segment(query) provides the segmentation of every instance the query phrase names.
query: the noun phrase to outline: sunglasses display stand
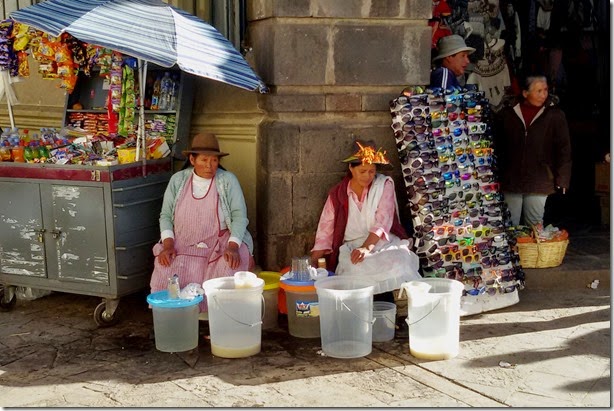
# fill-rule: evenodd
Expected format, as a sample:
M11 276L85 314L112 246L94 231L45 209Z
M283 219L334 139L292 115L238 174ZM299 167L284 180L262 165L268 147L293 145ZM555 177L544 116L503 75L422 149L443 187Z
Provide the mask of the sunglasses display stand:
M489 103L482 92L471 90L432 90L416 87L416 92L405 90L403 94L390 102L393 129L404 179L414 230L415 251L419 258L422 277L454 279L463 283L460 316L470 315L502 308L519 302L518 290L523 287L524 275L511 237L506 234L511 220L497 181L496 159L493 147Z

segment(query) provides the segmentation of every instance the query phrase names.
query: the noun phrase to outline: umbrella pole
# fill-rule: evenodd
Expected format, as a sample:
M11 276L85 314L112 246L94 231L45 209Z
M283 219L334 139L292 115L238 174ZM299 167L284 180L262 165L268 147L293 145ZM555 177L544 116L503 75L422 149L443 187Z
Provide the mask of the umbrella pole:
M147 61L142 62L142 59L138 59L139 73L139 92L140 96L139 115L139 122L137 138L137 158L139 158L139 148L141 149L142 163L142 169L143 177L146 177L146 141L145 124L144 103L147 68Z
M14 118L11 104L8 100L8 97L7 100L7 104L9 117L11 125L11 129L14 129L15 127Z

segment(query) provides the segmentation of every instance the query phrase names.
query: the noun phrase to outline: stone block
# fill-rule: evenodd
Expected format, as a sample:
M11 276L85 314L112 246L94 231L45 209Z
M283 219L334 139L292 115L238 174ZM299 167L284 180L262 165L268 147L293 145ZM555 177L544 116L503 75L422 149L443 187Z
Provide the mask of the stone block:
M373 25L369 26L348 23L337 25L334 37L334 77L336 85L398 85L425 84L429 82L430 59L424 56L430 56L430 41L431 29L427 26L399 25Z
M432 0L362 0L342 1L320 0L249 0L247 4L247 13L249 21L264 19L274 17L346 18L394 18L429 19L432 14Z
M325 96L321 94L312 95L280 94L271 93L273 94L262 94L258 95L258 102L259 108L269 112L322 112L326 110Z
M259 230L265 235L258 238L264 238L266 242L273 235L287 235L293 232L292 188L292 178L290 174L277 174L273 175L265 173L259 184L259 201L266 205L266 207L258 207L258 222Z
M325 203L327 194L330 188L342 180L345 173L336 173L334 174L305 174L295 175L293 179L293 185L294 233L312 233L315 239L315 233L322 209Z
M400 12L400 17L409 18L407 19L426 20L432 18L433 0L400 0L401 7Z
M302 85L325 84L329 44L328 37L328 25L320 24L300 25L282 22L271 24L264 22L256 22L252 28L254 51L254 60L257 72L267 84L276 85Z
M388 17L394 17L400 15L400 10L401 2L398 0L380 0L376 1L372 1L370 5L369 12L369 17L383 18Z
M299 128L297 125L278 121L268 121L260 124L259 129L259 156L261 164L265 164L267 173L282 172L286 172L291 173L299 171Z
M356 112L361 111L361 99L360 95L356 94L327 94L326 97L326 111L330 112L341 111L352 111Z
M378 125L370 124L351 124L352 119L347 119L347 123L343 124L337 123L332 124L326 123L310 126L301 126L300 150L301 166L301 173L329 173L344 172L347 166L341 161L351 154L357 147L354 142L357 139L368 141L372 140L380 147L387 151L390 160L392 164L392 169L401 171L396 144L391 128L385 122Z
M362 96L362 111L382 111L389 112L389 105L390 101L398 97L402 89L398 89L398 91L387 93L376 93L366 94Z
M304 255L309 255L315 238L315 230L314 233L297 235L277 235L268 237L266 242L261 247L257 263L262 267L266 267L267 270L279 271L283 268L291 265L292 257L296 257Z

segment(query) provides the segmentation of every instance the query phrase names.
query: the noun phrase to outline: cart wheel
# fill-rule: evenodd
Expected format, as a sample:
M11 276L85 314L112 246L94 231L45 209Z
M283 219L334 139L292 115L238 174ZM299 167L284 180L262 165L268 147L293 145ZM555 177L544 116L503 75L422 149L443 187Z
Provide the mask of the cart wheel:
M108 327L117 324L119 317L117 314L117 310L112 316L106 310L106 302L102 302L95 308L94 315L94 319L97 325L101 327Z
M14 293L9 293L7 294L12 294L12 296L10 300L9 301L5 301L5 293L7 293L7 292L5 288L0 286L0 311L9 311L13 309L16 303L16 294Z

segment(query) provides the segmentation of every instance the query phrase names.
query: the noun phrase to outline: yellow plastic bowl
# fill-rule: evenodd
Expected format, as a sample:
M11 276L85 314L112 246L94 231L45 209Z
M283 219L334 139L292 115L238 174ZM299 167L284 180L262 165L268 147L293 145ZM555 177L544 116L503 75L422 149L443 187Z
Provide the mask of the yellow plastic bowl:
M279 288L280 279L281 275L279 272L267 271L262 271L256 275L264 280L265 284L264 286L264 290L268 290L272 289Z

